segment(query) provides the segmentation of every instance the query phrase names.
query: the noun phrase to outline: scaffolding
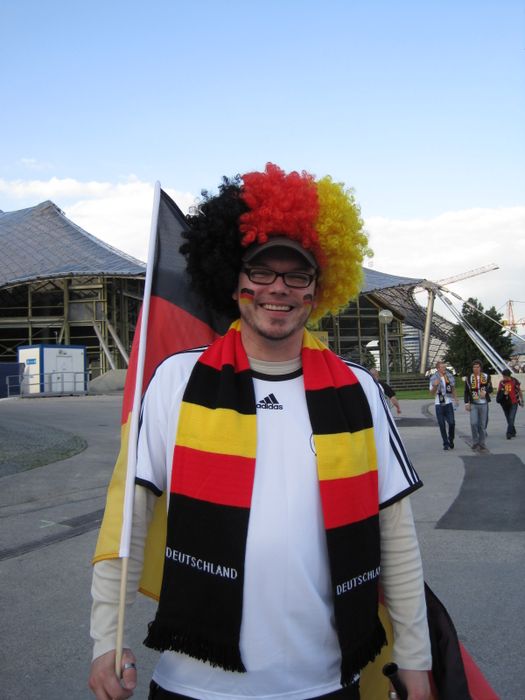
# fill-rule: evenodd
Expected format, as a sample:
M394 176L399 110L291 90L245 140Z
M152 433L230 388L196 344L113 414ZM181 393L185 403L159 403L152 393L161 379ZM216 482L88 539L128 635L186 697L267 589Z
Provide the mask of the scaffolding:
M129 352L138 317L143 291L144 281L141 277L127 278L88 276L57 279L39 280L0 289L0 362L12 362L17 360L17 348L22 345L45 344L86 345L89 370L92 378L111 369L127 368L129 358Z
M12 212L0 212L0 244L2 252L0 263L0 362L17 361L17 348L23 345L82 345L86 347L91 379L111 369L125 369L129 361L129 353L143 295L145 264L112 247L88 233L67 218L53 202L47 201L32 207Z

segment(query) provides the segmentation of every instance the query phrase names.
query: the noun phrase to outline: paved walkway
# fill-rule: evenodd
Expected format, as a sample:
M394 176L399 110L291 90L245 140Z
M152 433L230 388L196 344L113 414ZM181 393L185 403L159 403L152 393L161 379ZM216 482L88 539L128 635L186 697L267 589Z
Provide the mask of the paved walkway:
M65 459L23 471L11 467L0 479L0 577L2 593L3 652L0 656L1 697L11 700L78 700L92 697L86 686L90 654L89 627L91 556L103 507L106 486L119 445L120 395L0 401L0 431L3 438L18 441L19 454L34 455L34 436L38 434L43 447L81 449L84 440L88 448ZM403 413L399 425L405 444L426 486L412 497L427 581L447 607L466 646L503 700L518 700L523 697L522 667L525 644L524 621L525 539L523 530L494 529L494 521L478 517L476 529L464 529L467 517L454 521L454 529L440 525L459 495L476 476L476 465L485 473L490 465L494 471L494 482L523 483L525 455L525 412L520 408L517 421L518 438L506 441L502 410L492 402L487 442L491 455L472 455L467 415L462 407L457 412L458 434L454 451L444 452L430 401L402 401ZM153 614L153 604L141 598L130 617L133 629L129 640L139 657L141 679L136 698L145 698L149 675L157 655L141 646L146 624ZM523 492L510 487L504 502L490 486L490 477L477 486L476 513L516 507L518 527L523 517ZM3 460L7 462L8 444L0 444L0 475Z

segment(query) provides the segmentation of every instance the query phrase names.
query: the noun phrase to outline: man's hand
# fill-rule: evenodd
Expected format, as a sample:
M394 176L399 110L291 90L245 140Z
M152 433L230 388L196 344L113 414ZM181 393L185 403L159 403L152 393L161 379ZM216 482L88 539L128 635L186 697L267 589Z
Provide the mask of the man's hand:
M430 700L430 685L427 671L420 671L399 669L398 673L400 679L405 686L408 692L408 700Z
M126 700L131 697L136 686L137 676L137 672L135 667L126 667L130 664L135 664L135 658L132 652L128 649L124 649L121 662L122 675L120 680L115 673L115 650L110 651L98 657L92 662L88 685L98 700Z
M471 405L469 404L465 404L465 410L468 412L470 412L471 408Z

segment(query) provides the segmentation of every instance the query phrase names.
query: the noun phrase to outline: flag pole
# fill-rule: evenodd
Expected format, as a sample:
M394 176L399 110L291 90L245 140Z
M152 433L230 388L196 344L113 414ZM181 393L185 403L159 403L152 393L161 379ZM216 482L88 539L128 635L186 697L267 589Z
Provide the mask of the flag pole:
M152 216L148 249L148 254L141 319L137 362L128 447L125 490L124 495L122 531L121 535L119 556L122 560L117 628L115 670L117 677L121 677L121 670L123 646L128 567L132 526L137 453L138 426L142 396L143 380L147 341L147 332L154 264L156 255L158 222L160 205L161 189L160 182L156 181L155 185Z

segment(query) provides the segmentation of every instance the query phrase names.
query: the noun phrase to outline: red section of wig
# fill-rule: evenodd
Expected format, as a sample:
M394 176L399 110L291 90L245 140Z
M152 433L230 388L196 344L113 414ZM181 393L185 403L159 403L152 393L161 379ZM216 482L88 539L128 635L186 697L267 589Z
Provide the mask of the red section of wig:
M286 174L280 167L268 162L264 172L251 172L242 176L243 182L241 197L250 210L240 216L241 243L246 247L255 242L261 244L266 242L271 235L284 235L299 242L303 248L311 250L320 265L324 262L324 256L321 250L315 226L319 211L319 206L316 185L313 176L305 172L299 173L295 171Z

